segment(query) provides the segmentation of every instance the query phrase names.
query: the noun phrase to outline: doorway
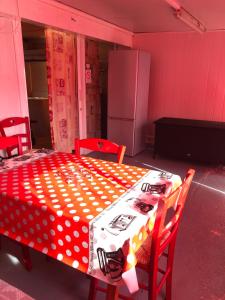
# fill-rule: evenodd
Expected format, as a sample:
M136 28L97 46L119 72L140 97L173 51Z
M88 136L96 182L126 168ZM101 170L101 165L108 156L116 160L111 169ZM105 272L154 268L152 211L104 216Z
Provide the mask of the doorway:
M29 111L32 142L33 148L52 148L51 139L50 129L48 97L47 69L46 64L46 44L44 28L35 24L27 23L22 21L22 29L25 65L26 79L27 86L28 102Z
M28 102L32 136L32 143L34 148L53 148L59 151L70 152L74 149L74 139L79 136L79 128L77 88L77 82L76 45L76 35L72 32L49 27L46 28L39 25L23 22L22 26L26 71Z
M89 38L87 37L85 42L85 46L86 88L86 104L87 126L87 138L107 138L107 108L108 86L108 56L110 50L114 49L114 44Z

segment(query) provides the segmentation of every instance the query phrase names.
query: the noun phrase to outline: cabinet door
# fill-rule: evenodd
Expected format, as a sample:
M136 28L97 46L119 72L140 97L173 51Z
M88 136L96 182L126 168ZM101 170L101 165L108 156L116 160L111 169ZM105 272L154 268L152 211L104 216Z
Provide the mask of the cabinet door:
M225 163L225 151L224 130L216 128L208 127L189 126L162 124L156 124L155 144L155 148L154 150L155 154L160 154L165 156L202 162L209 163Z
M174 125L170 125L164 124L166 125L157 124L156 126L155 139L155 147L154 152L157 154L161 154L166 156L178 158L182 158L189 157L192 145L191 137L190 133L190 129L187 127L178 126Z

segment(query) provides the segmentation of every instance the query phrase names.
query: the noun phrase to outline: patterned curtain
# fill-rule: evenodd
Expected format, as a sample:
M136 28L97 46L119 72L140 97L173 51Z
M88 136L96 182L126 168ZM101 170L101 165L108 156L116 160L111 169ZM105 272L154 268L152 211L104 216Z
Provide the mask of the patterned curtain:
M78 105L76 89L76 51L74 34L55 30L49 28L45 30L46 42L46 52L48 84L49 113L50 117L50 122L52 145L55 150L66 152L71 152L74 147L74 138L79 136Z

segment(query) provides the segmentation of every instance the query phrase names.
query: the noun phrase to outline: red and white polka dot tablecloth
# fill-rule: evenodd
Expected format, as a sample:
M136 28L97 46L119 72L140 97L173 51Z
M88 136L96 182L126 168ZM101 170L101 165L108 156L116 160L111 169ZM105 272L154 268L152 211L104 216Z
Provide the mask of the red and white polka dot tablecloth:
M72 267L112 284L122 283L123 273L136 265L135 254L153 226L155 217L155 211L159 197L169 193L181 184L181 180L179 176L168 173L163 173L135 167L86 157L77 157L71 154L56 152L50 153L34 153L26 160L13 161L9 160L5 169L0 169L0 233L42 252Z

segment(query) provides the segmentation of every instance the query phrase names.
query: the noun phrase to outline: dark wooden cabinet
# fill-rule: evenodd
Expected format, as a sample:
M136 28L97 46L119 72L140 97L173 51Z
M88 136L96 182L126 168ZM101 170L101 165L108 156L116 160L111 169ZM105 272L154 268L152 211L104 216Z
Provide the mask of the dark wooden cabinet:
M208 163L225 163L225 123L219 122L196 120L189 119L167 118L161 118L155 122L155 134L154 155L158 154L164 156Z

